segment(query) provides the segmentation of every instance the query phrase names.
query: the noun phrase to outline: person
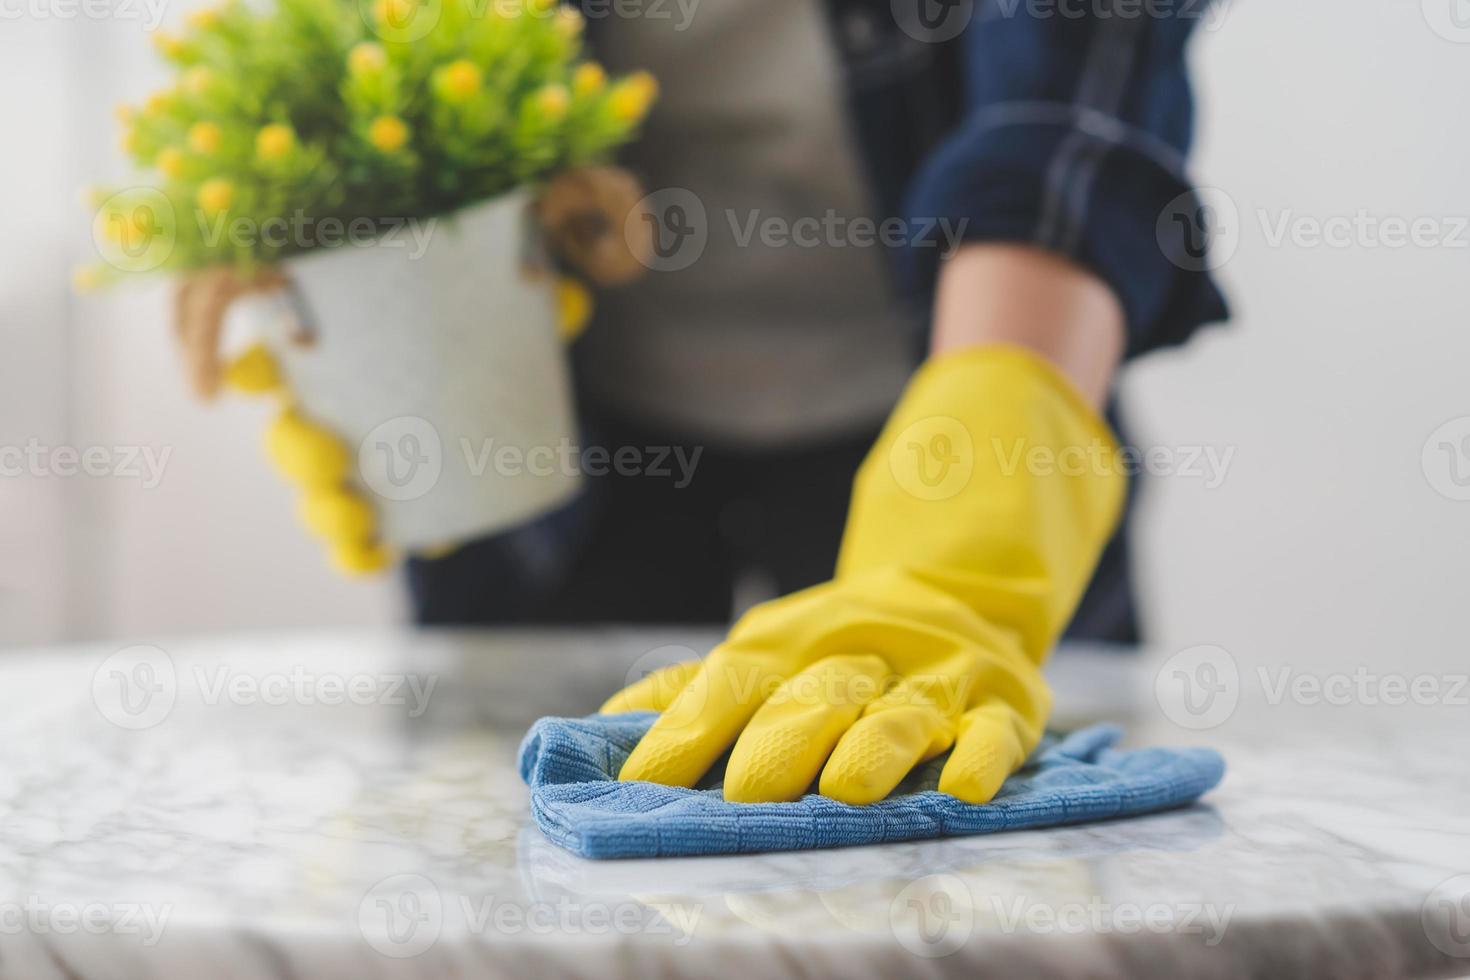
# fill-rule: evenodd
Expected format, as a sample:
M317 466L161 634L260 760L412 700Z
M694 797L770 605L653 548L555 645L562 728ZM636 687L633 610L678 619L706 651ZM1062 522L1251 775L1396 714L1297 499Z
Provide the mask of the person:
M524 527L476 541L435 560L409 560L408 581L417 620L425 624L586 623L722 623L755 595L787 595L830 577L845 523L852 478L922 354L985 341L1027 344L1054 361L1121 427L1108 385L1117 361L1184 340L1197 326L1225 316L1225 304L1195 255L1200 203L1183 171L1193 117L1184 57L1186 40L1205 15L1205 4L1141 5L1119 0L1040 6L1001 2L951 4L932 28L921 27L926 4L867 0L743 0L733 4L665 8L666 16L623 17L587 4L588 43L612 70L649 68L664 93L625 163L651 188L660 238L678 251L639 281L599 292L597 317L574 349L585 445L693 460L694 473L587 473L587 490L570 508ZM1067 630L1071 638L1130 644L1140 640L1127 536L1112 535ZM895 217L904 224L898 248L863 247L860 231ZM804 220L836 229L815 246L795 244ZM691 202L703 211L703 235L680 243ZM768 228L789 236L768 246Z
M919 762L949 750L939 789L985 802L1037 744L1050 704L1038 667L1059 635L1127 643L1139 639L1120 515L1128 492L1105 413L1119 362L1179 341L1227 311L1199 256L1204 207L1183 171L1193 122L1184 46L1206 5L968 3L746 0L698 7L687 20L589 16L589 41L611 68L649 68L665 94L628 162L651 186L658 234L698 238L697 256L659 250L654 274L600 297L601 311L575 354L588 438L612 446L675 446L703 450L687 487L641 474L602 475L569 511L408 569L421 622L725 622L745 580L781 597L755 604L706 659L657 672L611 698L604 710L653 709L663 713L626 762L621 777L693 786L727 750L724 796L747 801L795 799L817 780L822 793L855 804L881 799ZM842 239L860 218L900 219L906 238L890 257ZM793 229L813 215L824 219L821 244L802 248ZM1071 448L1082 467L1056 466Z
M626 164L646 182L658 246L648 276L599 293L597 316L573 353L588 445L677 448L698 464L685 482L629 470L592 476L574 504L522 527L407 563L416 619L423 624L720 623L755 600L709 657L654 673L611 698L604 710L652 709L662 713L624 765L622 777L694 786L728 750L723 793L734 801L792 800L812 785L846 803L880 800L920 761L949 751L939 789L983 803L1038 743L1050 704L1040 665L1059 636L1132 644L1139 637L1123 518L1133 496L1121 466L1112 383L1121 362L1176 343L1227 312L1200 252L1206 212L1184 169L1194 121L1184 48L1206 5L956 0L741 0L628 17L605 5L586 5L589 44L610 69L648 68L664 92ZM863 228L899 229L874 246Z

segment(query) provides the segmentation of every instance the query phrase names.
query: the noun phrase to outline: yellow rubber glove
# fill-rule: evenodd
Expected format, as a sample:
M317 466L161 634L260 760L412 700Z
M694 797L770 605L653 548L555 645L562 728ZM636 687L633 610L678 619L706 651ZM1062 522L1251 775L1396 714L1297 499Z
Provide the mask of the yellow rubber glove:
M329 488L340 484L346 479L350 465L349 451L339 438L325 428L307 420L294 410L288 409L281 412L271 423L266 432L265 446L268 457L281 474L294 483L309 488Z
M558 318L557 332L563 343L572 343L584 332L593 312L593 306L591 294L587 288L575 279L564 276L559 278L556 287Z
M393 553L383 546L373 542L358 542L348 541L333 544L330 551L331 564L342 574L354 576L375 574L382 571L391 565L394 559Z
M621 768L620 778L692 786L733 743L724 783L725 799L745 802L795 800L818 778L821 793L848 803L882 800L915 765L952 749L938 788L970 802L986 802L1037 745L1051 705L1039 666L1070 617L1121 510L1126 481L1115 465L1116 445L1104 421L1048 362L1020 348L989 346L934 358L918 372L856 479L851 510L834 581L752 608L705 660L657 671L608 700L604 712L651 708L663 712Z
M225 383L232 388L244 394L264 394L280 390L283 384L278 363L265 344L255 343L226 366L223 375Z
M299 505L300 520L314 534L330 542L355 543L371 541L377 531L376 516L371 505L359 494L342 486L324 489L311 489L303 496Z

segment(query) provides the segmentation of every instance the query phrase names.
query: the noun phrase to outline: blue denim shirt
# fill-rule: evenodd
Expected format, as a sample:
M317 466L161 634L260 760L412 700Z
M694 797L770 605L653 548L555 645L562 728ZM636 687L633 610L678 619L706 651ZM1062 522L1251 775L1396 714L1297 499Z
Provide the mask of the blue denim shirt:
M852 116L880 207L920 227L944 219L964 240L1026 242L1064 255L1099 274L1119 296L1127 317L1129 356L1184 340L1200 325L1226 317L1225 302L1209 275L1205 249L1208 213L1185 172L1195 110L1184 57L1187 39L1211 12L1208 0L829 0L834 37L844 61ZM941 253L921 239L894 257L901 282L912 299L927 306Z

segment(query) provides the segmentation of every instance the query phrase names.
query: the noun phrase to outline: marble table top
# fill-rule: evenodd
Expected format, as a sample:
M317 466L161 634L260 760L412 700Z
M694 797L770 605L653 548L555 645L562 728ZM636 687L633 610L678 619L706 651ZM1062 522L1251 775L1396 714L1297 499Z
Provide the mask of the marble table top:
M1133 744L1213 744L1227 756L1227 780L1198 806L1144 818L1038 832L768 856L605 862L582 861L545 841L527 818L527 792L513 768L519 737L537 716L587 714L631 673L708 650L713 633L605 629L574 632L283 634L10 652L0 665L0 978L231 978L803 976L1377 977L1470 975L1470 782L1465 775L1465 708L1346 712L1245 704L1196 659L1186 665L1203 687L1170 693L1181 664L1106 652L1064 649L1053 661L1060 725L1119 719ZM1228 712L1197 696L1213 690L1228 697Z

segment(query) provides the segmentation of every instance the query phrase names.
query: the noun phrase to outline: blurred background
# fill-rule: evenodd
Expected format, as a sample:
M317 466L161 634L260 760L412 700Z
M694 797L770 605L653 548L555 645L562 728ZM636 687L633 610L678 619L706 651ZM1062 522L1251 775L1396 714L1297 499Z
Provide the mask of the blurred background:
M1464 176L1470 133L1470 5L1461 0L1233 0L1222 5L1192 49L1201 111L1195 170L1221 223L1216 259L1236 313L1233 324L1131 365L1123 375L1124 405L1140 445L1211 453L1225 465L1147 479L1138 527L1144 619L1151 643L1164 651L1217 643L1245 662L1463 664L1463 601L1470 544L1470 187ZM70 292L71 268L95 257L79 188L98 179L126 177L112 105L141 98L165 77L148 44L150 29L179 25L192 3L136 0L93 18L85 6L2 0L0 112L8 150L0 160L7 230L0 242L0 324L8 351L0 370L0 447L104 447L121 472L111 476L7 475L0 479L0 643L11 646L86 639L396 623L405 615L398 580L347 581L333 574L292 518L293 494L264 464L259 448L268 408L239 398L201 407L188 396L169 337L168 290L162 281L80 296Z

